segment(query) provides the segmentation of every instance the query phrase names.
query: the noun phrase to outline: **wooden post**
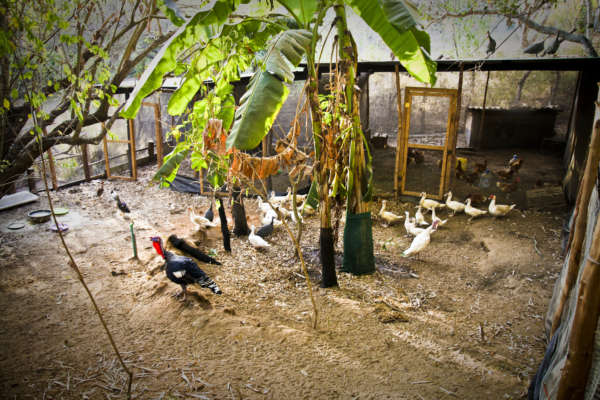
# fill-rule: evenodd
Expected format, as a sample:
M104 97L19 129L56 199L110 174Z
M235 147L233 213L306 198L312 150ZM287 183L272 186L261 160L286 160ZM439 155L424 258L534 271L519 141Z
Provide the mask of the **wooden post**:
M598 164L600 161L600 120L596 120L590 142L586 164L576 203L574 215L574 222L570 238L571 245L569 258L567 262L567 268L565 282L562 288L557 308L553 316L550 337L554 334L560 322L563 311L570 292L575 283L578 275L587 223L589 199L597 178L598 170Z
M481 117L478 132L478 140L477 147L481 146L482 137L482 133L484 122L486 107L488 88L490 75L490 71L487 71L487 75L485 87L484 92L484 96L483 100Z
M51 148L47 149L49 168L51 173L51 177L53 188L53 190L57 191L58 190L58 186L55 167L54 161ZM43 136L47 136L47 132L45 127L43 127L42 130Z
M103 147L105 163L105 172L108 180L111 178L109 161L108 148L106 134L103 137ZM102 125L102 129L105 129L105 126L103 122Z
M591 369L595 333L600 312L600 214L596 219L596 223L588 257L585 263L579 288L578 298L569 341L569 352L562 373L557 396L557 400L574 399L580 399L584 397L585 390Z
M57 180L55 167L54 160L52 153L52 151L49 147L48 151L47 149L49 168L51 173L51 177L53 189L54 190L56 191L58 189L58 185Z
M445 188L446 190L450 187L456 166L456 154L457 138L458 134L462 103L463 70L463 65L461 62L460 67L458 86L457 100L456 105L456 111L454 123L454 133L451 137L450 150L449 164L447 167L447 178Z
M398 122L397 135L396 156L395 160L394 183L394 191L395 199L398 200L399 190L399 175L401 166L400 165L401 155L404 151L402 137L402 120L403 116L402 111L402 99L400 82L399 69L398 64L395 67L395 78L397 93L397 104Z
M137 180L137 172L136 149L135 136L134 123L133 119L129 119L131 120L128 120L129 124L130 141L131 157L131 175L133 180Z
M84 174L85 178L86 181L90 181L91 177L89 162L88 153L88 144L84 144L80 146L82 157Z

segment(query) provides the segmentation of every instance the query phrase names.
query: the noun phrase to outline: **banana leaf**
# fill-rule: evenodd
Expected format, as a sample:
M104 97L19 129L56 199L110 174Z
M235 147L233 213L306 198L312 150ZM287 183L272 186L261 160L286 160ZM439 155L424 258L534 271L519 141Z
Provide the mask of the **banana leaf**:
M240 106L236 111L234 123L230 134L227 140L227 148L235 147L241 150L249 150L254 148L258 145L269 130L276 116L290 91L286 85L294 80L293 68L299 64L308 47L312 36L308 30L288 30L280 33L271 41L264 64L264 68L259 68L252 77L247 90L240 100Z
M317 9L318 5L318 0L279 0L279 3L281 3L301 26L308 27L313 15Z
M354 10L382 39L394 53L400 62L413 77L422 82L434 85L436 81L436 63L429 58L429 40L425 39L426 33L416 29L414 18L406 5L402 6L403 0L348 0L347 2Z

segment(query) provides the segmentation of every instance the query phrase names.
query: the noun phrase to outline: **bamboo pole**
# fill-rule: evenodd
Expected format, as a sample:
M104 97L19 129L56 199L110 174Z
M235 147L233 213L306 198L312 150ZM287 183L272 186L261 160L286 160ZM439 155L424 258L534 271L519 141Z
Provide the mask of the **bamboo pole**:
M397 103L398 121L397 136L396 155L395 162L394 185L394 191L395 199L398 200L399 190L399 179L401 154L404 150L403 145L403 141L401 140L402 124L402 99L400 82L399 67L397 64L395 67L395 78L397 93Z
M583 244L587 225L588 209L588 205L592 190L596 182L598 171L598 164L600 161L600 120L596 120L590 142L586 164L576 203L573 228L571 233L572 237L566 275L564 284L562 288L557 308L553 316L550 337L554 334L560 322L564 307L570 292L576 280L578 274L581 257L581 251Z
M575 314L569 341L569 351L559 385L557 400L580 399L584 397L585 390L591 368L595 332L600 312L600 215L597 217L589 254L586 260L580 284Z

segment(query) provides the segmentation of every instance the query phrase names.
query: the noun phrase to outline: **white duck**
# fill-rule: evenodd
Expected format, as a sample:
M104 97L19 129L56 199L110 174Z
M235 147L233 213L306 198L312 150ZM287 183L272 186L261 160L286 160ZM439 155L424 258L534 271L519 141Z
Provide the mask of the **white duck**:
M292 188L288 187L286 195L280 196L276 196L274 191L271 192L271 197L269 198L269 202L270 202L274 205L278 206L282 206L285 202L289 201L291 197L291 189Z
M417 225L425 226L430 224L426 221L421 211L421 206L419 205L415 214L415 221ZM436 207L432 208L435 209L435 208Z
M517 204L507 205L497 205L495 201L496 201L496 196L494 195L490 195L489 199L491 199L488 210L489 210L490 215L494 216L495 217L500 217L504 216L510 212L516 205Z
M269 209L269 210L265 212L261 221L262 225L266 225L270 223L270 222L273 218L277 219L278 215L277 214L273 209Z
M212 222L203 216L196 214L191 206L188 208L190 220L194 225L197 231L203 230L218 226L217 222Z
M305 200L300 207L301 210L304 215L313 215L316 213L316 209L314 208Z
M454 200L452 200L452 193L450 190L447 194L446 202L445 203L447 207L451 210L452 210L452 215L454 215L458 213L464 212L465 208L465 204L461 202Z
M383 200L381 209L379 213L379 217L381 218L389 225L399 222L402 218L402 216L393 213L389 211L386 211L387 201L388 200Z
M259 236L255 234L255 226L251 224L251 232L248 237L248 239L251 245L255 248L260 250L261 249L265 249L271 247L271 245L262 238Z
M441 226L445 225L448 220L448 219L443 220L435 215L435 206L432 210L432 224L436 222L437 220L437 225L440 226Z
M442 208L446 205L435 200L429 199L426 198L426 192L422 192L421 195L420 202L419 200L419 205L425 209L430 210L435 207L436 208Z
M260 210L264 213L266 213L272 210L270 205L266 202L263 201L261 196L258 196L257 199L257 205Z
M469 221L470 221L474 218L478 217L482 215L487 214L487 211L476 208L471 206L471 200L469 197L466 202L465 209L465 213L470 216Z
M437 229L437 222L434 222L432 225L425 229L414 238L409 248L405 250L402 254L405 257L415 254L419 253L429 245L431 232Z
M405 221L404 226L408 234L413 236L417 236L417 235L425 230L424 228L420 228L416 227L415 221L409 217L409 212L405 210Z

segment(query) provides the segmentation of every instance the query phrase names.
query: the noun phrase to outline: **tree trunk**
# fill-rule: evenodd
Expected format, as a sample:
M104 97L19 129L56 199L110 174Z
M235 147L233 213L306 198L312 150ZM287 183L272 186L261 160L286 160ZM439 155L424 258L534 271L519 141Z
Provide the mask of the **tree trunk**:
M355 88L356 66L358 57L356 45L348 29L344 2L338 1L334 7L336 15L336 26L338 35L339 61L338 79L340 83L338 87L345 91L341 97L338 113L342 116L340 123L349 124L348 159L346 165L348 169L346 223L344 234L344 251L343 270L357 274L375 272L371 221L368 204L370 193L370 171L367 163L368 157L368 150L367 145L364 141L360 121L358 94Z
M237 236L245 236L250 234L250 230L247 224L246 215L244 206L243 202L243 198L239 189L234 189L232 194L233 200L232 209L231 211L234 222L234 228L233 233Z
M307 96L311 111L313 136L315 151L315 165L318 194L319 198L320 232L320 255L322 267L322 276L321 287L328 287L337 286L337 279L335 269L335 264L333 240L329 191L330 191L330 179L332 172L329 161L329 145L334 142L326 139L332 133L323 130L321 109L318 95L319 85L318 74L315 67L316 41L317 33L315 29L314 33L315 37L307 54L308 74ZM317 28L325 14L322 9L314 26Z

